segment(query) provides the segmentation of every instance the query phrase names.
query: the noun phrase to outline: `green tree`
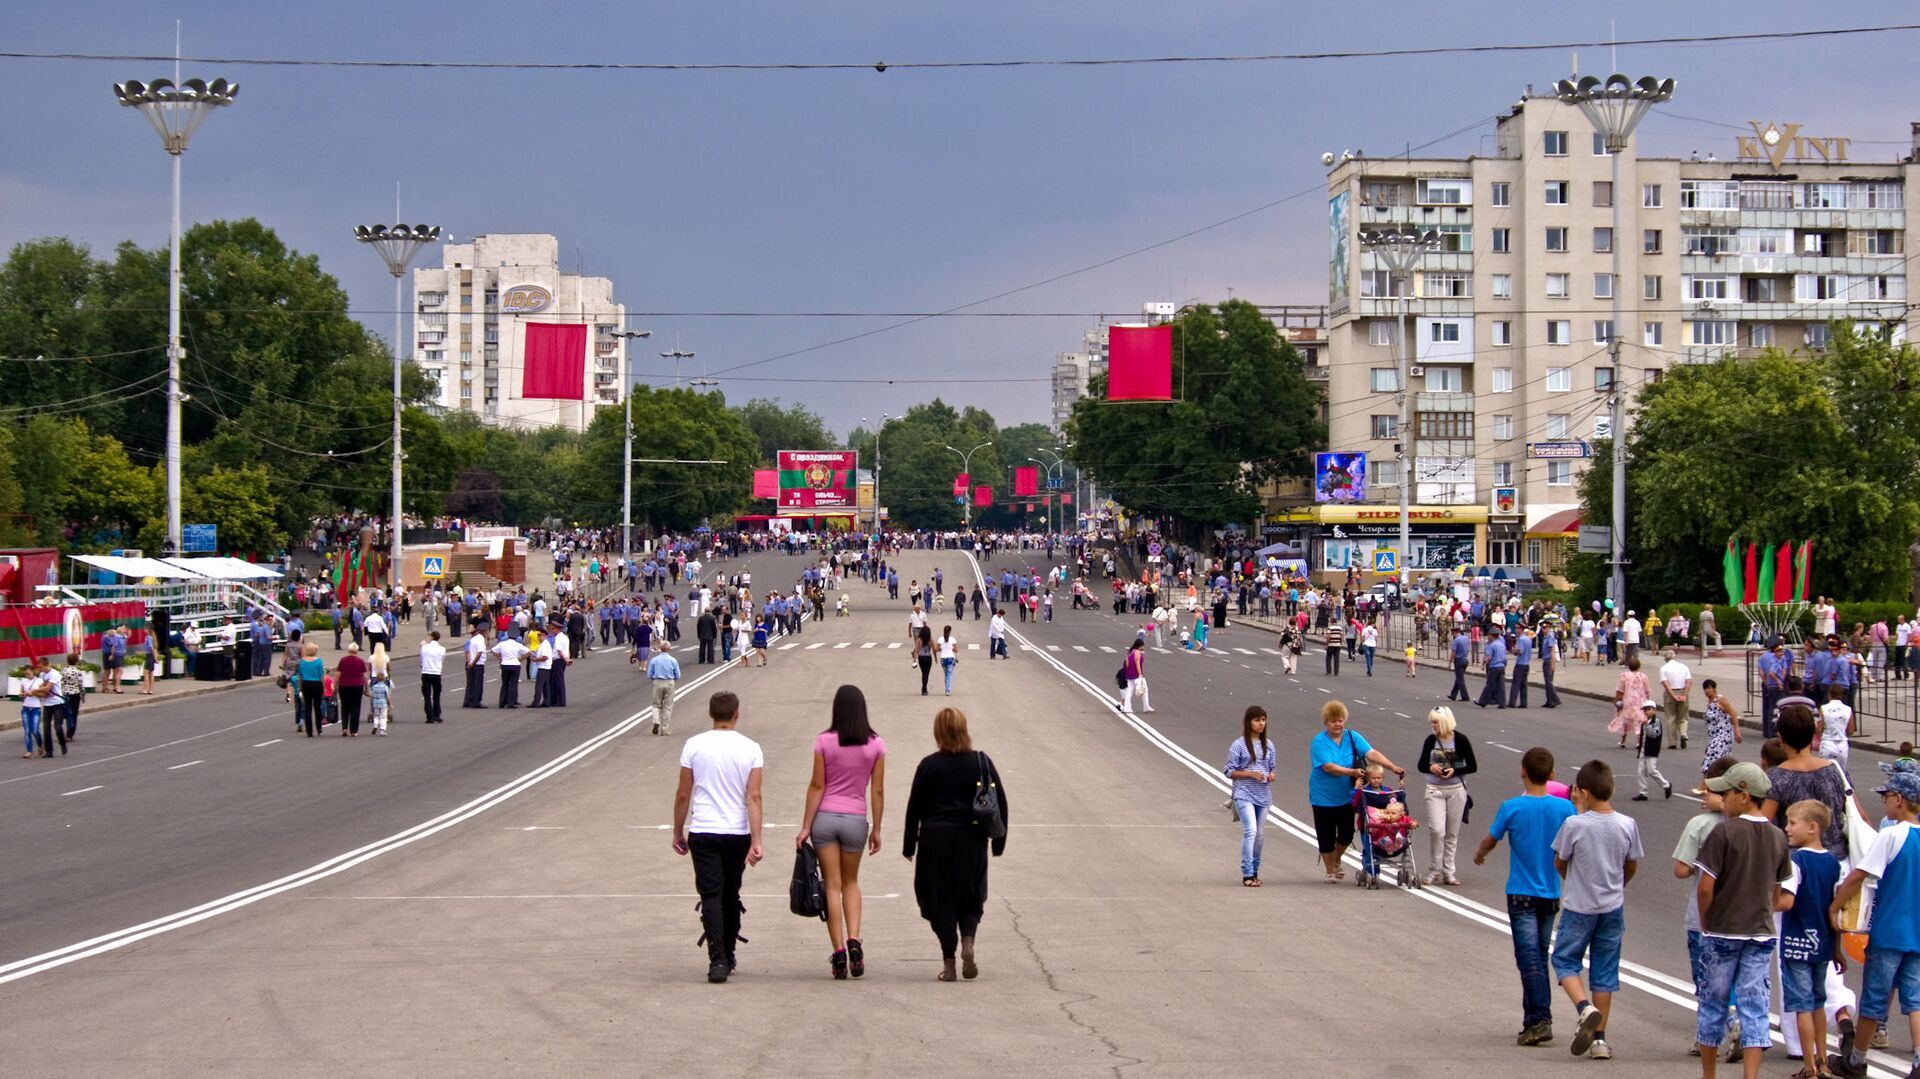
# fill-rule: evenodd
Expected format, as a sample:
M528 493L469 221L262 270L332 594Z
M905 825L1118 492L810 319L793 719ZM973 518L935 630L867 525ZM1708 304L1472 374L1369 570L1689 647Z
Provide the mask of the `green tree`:
M991 415L975 407L959 411L938 398L911 407L905 415L888 420L878 437L883 476L880 494L893 523L909 528L958 529L965 518L966 509L954 500L953 481L962 466L961 452L973 450L970 462L970 486L992 486L996 504L1010 495L1011 476L1003 469L997 427ZM863 462L871 462L871 444L859 447ZM975 446L990 442L995 443L975 451Z
M744 508L750 494L752 472L759 462L759 443L738 412L727 407L723 395L687 388L673 389L636 386L633 391L633 457L680 461L715 460L722 464L633 464L633 515L636 531L644 527L683 530ZM579 448L581 492L573 504L591 511L593 521L618 522L620 514L623 411L604 408L595 415Z
M97 295L101 268L85 247L63 238L46 238L16 245L0 268L0 357L50 357L46 362L15 362L5 364L9 402L49 407L56 402L76 401L107 388L105 361L81 360L103 350L103 328L87 301ZM148 342L142 358L149 374L165 356L158 342ZM101 408L117 408L117 402L106 401Z
M827 450L835 448L836 444L821 418L803 405L796 403L783 409L777 402L755 397L734 410L756 439L760 452L759 467L774 468L779 450Z
M1259 512L1258 486L1269 481L1309 475L1312 449L1325 443L1325 425L1319 420L1320 390L1306 380L1300 356L1255 305L1231 299L1215 308L1204 304L1185 309L1173 323L1173 385L1177 400L1166 403L1107 402L1104 377L1095 378L1089 395L1076 402L1068 427L1072 459L1125 507L1149 515L1170 517L1196 532L1224 522L1249 520Z
M40 543L35 515L29 512L21 485L16 475L15 444L13 431L0 424L0 546L26 546Z
M183 523L210 523L216 526L219 550L265 560L286 546L288 532L281 526L275 492L276 480L268 466L257 464L238 468L214 467L201 474L188 477L183 484L181 503ZM149 521L141 533L141 546L150 552L159 550L165 537L165 512ZM165 483L159 468L151 471L157 482Z
M31 492L40 543L68 545L82 551L124 546L161 503L165 486L156 484L150 472L134 463L116 439L92 432L86 422L75 417L35 416L21 426L15 452L15 472L25 491Z

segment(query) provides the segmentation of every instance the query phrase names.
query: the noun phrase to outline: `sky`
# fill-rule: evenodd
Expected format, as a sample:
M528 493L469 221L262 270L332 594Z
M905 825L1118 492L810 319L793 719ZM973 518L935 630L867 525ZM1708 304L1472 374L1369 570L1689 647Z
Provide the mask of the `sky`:
M766 397L817 411L835 433L932 398L987 408L1003 424L1047 420L1051 360L1102 320L1126 321L1148 300L1326 303L1325 151L1386 156L1463 129L1425 154L1489 153L1495 115L1572 70L1575 55L1548 51L1320 61L876 71L577 71L390 69L191 63L183 75L238 80L241 95L202 126L185 158L185 220L257 217L343 283L355 314L381 336L391 331L391 279L350 227L391 220L397 181L404 222L429 221L460 240L488 232L554 232L566 267L608 277L652 345L695 351L685 373L717 377L730 400ZM1904 8L1839 0L1814 6L1624 1L1583 10L1532 2L1441 5L1053 0L1048 3L498 3L72 2L10 11L5 51L170 55L179 19L187 57L583 63L849 63L1211 55L1578 41L1866 26L1903 22ZM152 129L112 97L112 82L172 75L168 63L0 58L0 147L0 246L64 234L107 256L119 241L164 245L168 220L168 163ZM1809 133L1852 136L1855 160L1891 160L1906 154L1920 80L1913 31L1780 42L1620 48L1620 69L1677 78L1676 99L1642 124L1641 155L1729 154L1749 120L1801 121ZM884 313L944 311L978 302L975 316L911 321ZM1612 69L1609 49L1582 48L1576 62L1586 74ZM670 384L673 371L649 349L635 376ZM704 317L701 312L782 313L780 317Z

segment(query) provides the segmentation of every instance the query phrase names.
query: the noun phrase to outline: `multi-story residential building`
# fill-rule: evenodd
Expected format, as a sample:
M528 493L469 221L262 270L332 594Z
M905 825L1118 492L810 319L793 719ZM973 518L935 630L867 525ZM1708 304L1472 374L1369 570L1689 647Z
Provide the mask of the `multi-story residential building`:
M489 424L520 427L561 426L584 431L598 407L622 404L626 390L621 374L628 340L611 336L624 327L625 307L614 302L611 280L560 271L557 238L550 234L491 234L443 246L443 266L414 269L415 302L414 357L421 369L437 382L439 408L472 412ZM579 400L522 398L524 327L529 322L586 323L589 345Z
M1630 395L1672 367L1765 349L1820 349L1836 320L1906 334L1905 206L1919 177L1914 155L1884 163L1851 160L1852 139L1803 132L1798 124L1755 123L1752 134L1728 139L1726 157L1651 158L1624 151L1617 192L1605 144L1577 107L1531 93L1496 122L1492 157L1341 160L1330 171L1329 449L1370 453L1370 505L1325 507L1311 517L1316 572L1370 569L1373 549L1397 546L1399 487L1410 481L1416 568L1447 568L1464 561L1558 571L1579 518L1576 478L1588 466L1592 439L1606 435L1615 382ZM1362 242L1365 231L1408 229L1437 231L1439 242L1403 277ZM1401 386L1401 326L1406 327L1408 385ZM1411 430L1401 430L1401 392L1410 394ZM1608 351L1618 333L1621 372ZM1412 475L1401 476L1400 450L1406 450Z
M1088 394L1092 379L1107 372L1107 335L1105 325L1084 331L1081 349L1056 353L1052 369L1052 394L1051 427L1057 433L1064 432L1075 402Z

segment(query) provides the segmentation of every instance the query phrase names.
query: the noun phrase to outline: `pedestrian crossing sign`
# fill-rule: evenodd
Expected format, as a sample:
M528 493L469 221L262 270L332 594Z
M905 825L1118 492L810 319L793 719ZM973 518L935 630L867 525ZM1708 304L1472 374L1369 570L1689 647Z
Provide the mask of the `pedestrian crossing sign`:
M1393 573L1397 571L1396 564L1396 552L1392 550L1375 550L1373 554L1373 572L1380 574Z
M425 556L423 560L422 577L429 579L442 579L444 575L444 560L442 556Z

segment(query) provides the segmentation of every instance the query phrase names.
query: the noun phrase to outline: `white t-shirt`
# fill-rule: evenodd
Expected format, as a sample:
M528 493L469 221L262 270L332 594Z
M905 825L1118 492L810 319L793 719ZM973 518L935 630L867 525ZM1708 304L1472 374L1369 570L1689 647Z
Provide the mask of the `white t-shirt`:
M922 611L916 609L910 612L909 619L909 628L916 630L927 625L927 615Z
M1877 879L1883 876L1886 869L1900 852L1915 826L1911 822L1894 821L1881 828L1872 844L1868 846L1866 853L1855 862L1853 867Z
M1642 623L1636 618L1630 617L1621 626L1622 641L1627 644L1640 644L1642 629Z
M1816 634L1825 635L1834 633L1837 613L1836 608L1830 604L1815 605L1813 611Z
M1666 662L1659 671L1660 680L1676 697L1687 687L1691 679L1691 673L1688 667L1677 659Z
M387 632L385 620L377 611L369 614L362 625L366 633L383 635Z
M951 638L944 637L936 640L937 655L941 660L956 659L956 642Z
M746 798L748 780L752 771L764 768L764 755L759 745L736 730L715 729L693 736L684 744L680 760L681 767L692 769L694 781L687 829L688 833L749 834Z
M525 645L511 638L503 638L492 649L503 665L519 665L530 650Z
M420 674L425 675L441 675L446 648L438 642L430 639L420 645Z
M1004 636L1007 624L1003 616L996 613L989 622L989 637L993 639L1000 639Z
M470 666L485 667L487 660L488 648L483 635L479 634L469 635L466 646L466 655Z

